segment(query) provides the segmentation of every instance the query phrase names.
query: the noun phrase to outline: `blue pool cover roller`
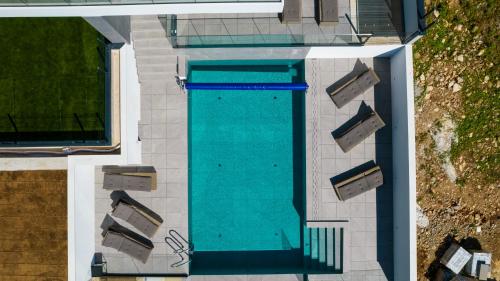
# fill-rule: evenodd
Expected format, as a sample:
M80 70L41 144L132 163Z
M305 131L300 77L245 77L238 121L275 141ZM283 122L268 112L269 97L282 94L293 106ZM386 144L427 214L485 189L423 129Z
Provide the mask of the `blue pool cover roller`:
M300 91L304 91L308 89L308 83L189 83L189 82L184 85L187 90L285 90Z

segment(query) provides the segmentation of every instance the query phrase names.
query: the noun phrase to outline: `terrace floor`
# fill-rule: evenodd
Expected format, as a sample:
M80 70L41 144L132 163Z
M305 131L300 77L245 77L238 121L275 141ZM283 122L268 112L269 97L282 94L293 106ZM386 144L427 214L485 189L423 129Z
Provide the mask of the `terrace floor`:
M346 221L348 242L344 261L351 273L358 272L361 276L358 280L370 280L363 277L374 275L381 276L380 280L392 280L392 270L392 183L391 105L390 66L389 59L369 58L365 59L320 59L306 60L306 79L310 87L306 96L306 127L307 207L307 223L328 225ZM332 186L331 179L336 176L373 160L381 167L384 178L384 185L346 201L339 201ZM356 115L362 110L364 105L368 105L377 112L387 125L347 153L343 152L332 137L332 132ZM351 77L366 67L372 67L381 79L380 83L339 110L327 94L327 89L340 80Z
M13 172L0 172L0 280L28 281L47 280L61 281L67 280L67 196L66 188L67 184L66 171L17 171Z
M371 37L384 37L384 43L401 43L398 34L401 24L392 15L402 13L395 7L399 0L395 0L390 3L383 0L338 0L338 22L330 24L319 25L316 18L316 12L319 0L302 0L302 19L300 23L285 23L281 21L277 13L239 14L189 14L176 16L175 24L167 18L163 18L167 33L176 35L175 41L178 46L185 47L204 45L248 45L252 46L259 45L336 45L359 44Z
M111 205L110 192L102 189L103 174L100 166L95 168L96 182L96 208L95 212L96 222L96 252L102 252L107 264L107 273L188 273L188 264L178 267L169 266L180 260L167 245L164 240L169 230L175 230L186 239L188 239L188 216L187 153L187 99L176 84L174 79L173 83L162 83L158 84L145 82L141 84L141 119L139 129L139 135L142 142L142 160L144 165L153 165L157 172L157 189L151 192L127 191L129 195L161 216L164 221L160 228L151 240L154 244L154 249L147 263L143 264L115 250L101 245L102 239L100 226L106 214L111 212ZM116 221L129 229L134 229L131 225L121 220Z
M339 15L339 22L334 24L319 26L314 17L314 8L313 1L303 1L303 17L301 23L282 23L276 13L243 14L210 14L178 15L176 22L177 45L182 46L205 45L240 45L244 44L261 45L270 44L321 45L328 45L335 44L342 45L359 42L353 31L345 14L350 14L349 0L340 0Z
M339 275L322 275L310 276L310 280L377 280L381 281L392 280L392 168L391 141L390 64L389 59L326 59L306 60L306 79L310 87L306 96L306 141L307 167L313 167L312 160L316 163L314 168L307 171L308 184L307 189L307 223L348 221L346 228L349 232L346 247L345 259L349 272ZM146 80L141 83L141 118L138 132L142 143L142 164L155 166L158 173L158 190L151 192L129 192L130 196L158 213L165 220L160 230L153 239L155 246L149 263L143 265L122 253L101 246L100 225L105 214L111 211L109 192L102 190L102 173L100 167L96 167L96 252L102 252L106 260L109 273L171 273L188 272L188 266L176 269L169 266L177 258L163 241L169 229L175 229L188 240L188 213L187 96L178 88L173 78L169 80ZM330 182L330 178L368 161L374 161L382 167L386 185L345 202L339 202ZM376 110L387 126L346 154L339 150L330 133L358 112L363 101ZM340 110L336 108L326 93L325 89L354 70L359 70L363 63L369 67L373 67L382 80L380 84ZM234 276L191 276L190 280L233 280ZM297 275L279 275L280 280L297 280ZM238 280L255 280L247 276L238 276ZM254 276L268 281L267 276ZM311 123L316 120L316 129ZM175 65L176 56L171 58ZM130 226L120 221L125 226Z
M142 165L153 165L157 172L157 190L150 192L126 191L131 197L160 215L164 221L160 228L151 240L154 244L154 249L147 263L143 264L128 256L113 249L101 245L102 239L100 226L106 214L111 212L111 205L110 192L102 189L103 174L100 166L96 167L95 176L96 185L95 200L95 244L96 252L102 252L107 264L107 273L152 273L188 273L188 264L178 267L170 267L179 259L167 245L164 241L169 229L175 230L186 239L188 239L188 215L187 124L187 96L180 89L175 81L175 71L164 75L172 79L147 80L141 82L141 98L140 102L141 112L139 127L139 136L142 146ZM116 219L118 223L133 230L132 226L121 220ZM176 65L176 56L169 57L171 65Z
M96 231L95 242L95 251L102 253L107 265L107 273L117 273L138 274L145 273L149 274L162 273L188 273L188 263L180 267L169 267L179 260L178 256L173 254L166 244L164 239L170 229L175 229L182 235L187 238L183 233L187 233L187 227L183 225L185 219L187 224L187 215L182 215L178 213L184 208L187 214L187 202L183 206L181 198L182 194L172 194L173 188L169 188L168 191L164 169L157 169L158 177L158 189L150 192L132 191L127 191L128 195L161 216L164 221L152 238L148 238L154 243L154 248L149 258L148 262L144 264L114 249L107 247L101 245L103 239L102 234L101 224L107 214L111 215L112 208L111 206L112 200L110 197L111 192L103 189L102 186L103 176L102 167L96 167L96 192L95 227ZM140 235L145 236L126 221L114 218L119 224L132 230Z

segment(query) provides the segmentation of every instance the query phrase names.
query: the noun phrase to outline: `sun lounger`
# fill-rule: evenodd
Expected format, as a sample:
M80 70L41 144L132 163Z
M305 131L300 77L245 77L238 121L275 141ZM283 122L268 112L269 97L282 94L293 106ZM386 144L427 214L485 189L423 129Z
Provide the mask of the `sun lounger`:
M147 176L130 175L116 174L108 174L104 174L104 179L103 188L110 190L125 190L148 191L152 191L153 182L152 178Z
M152 242L146 238L118 224L118 223L111 219L112 224L106 228L102 234L103 238L102 245L104 246L113 248L130 256L141 261L142 263L146 263L151 253L154 246ZM105 220L111 220L108 215Z
M380 167L376 166L352 177L334 184L334 188L337 195L340 200L344 201L351 198L363 193L367 191L378 187L383 184L383 176Z
M376 73L371 68L366 71L350 80L331 93L329 93L332 100L338 108L342 107L359 95L364 93L367 90L380 82L380 80Z
M119 198L113 203L113 207L112 216L122 219L126 221L136 228L149 237L152 237L156 232L163 221L161 217L150 209L131 198L123 191L113 191L119 194Z
M318 10L319 14L317 17L320 26L333 24L338 23L338 4L337 0L319 0L319 8Z
M281 15L281 22L284 23L300 23L302 20L302 5L301 0L284 0L284 4L283 11Z
M130 176L151 177L151 190L156 190L157 186L157 174L155 168L152 166L121 166L112 165L108 166L103 166L101 170L107 174L112 174L119 175Z
M152 166L125 166L111 165L107 165L102 167L102 171L106 173L116 174L131 173L140 173L155 174L156 172L155 168Z
M344 152L347 152L360 143L369 136L385 126L385 124L378 114L370 108L371 112L366 118L358 122L349 128L338 137L334 139Z

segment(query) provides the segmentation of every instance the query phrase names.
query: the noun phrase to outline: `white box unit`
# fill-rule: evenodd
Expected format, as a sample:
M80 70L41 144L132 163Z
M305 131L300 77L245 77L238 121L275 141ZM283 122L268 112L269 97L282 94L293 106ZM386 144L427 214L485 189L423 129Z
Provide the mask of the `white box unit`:
M487 265L491 265L491 257L492 257L491 253L484 252L478 251L473 251L472 253L472 257L467 264L465 268L466 273L470 275L475 277L479 277L480 273L480 266L483 264Z
M448 249L445 253L440 260L440 262L456 274L458 274L464 267L470 259L472 255L464 249L457 244L453 243Z

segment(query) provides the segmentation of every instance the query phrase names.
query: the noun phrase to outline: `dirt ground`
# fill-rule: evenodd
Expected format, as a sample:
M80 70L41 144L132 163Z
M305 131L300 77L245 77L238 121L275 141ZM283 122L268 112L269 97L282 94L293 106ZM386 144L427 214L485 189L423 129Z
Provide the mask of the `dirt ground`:
M67 180L66 171L34 171L0 172L0 281L60 281L67 280L67 217L66 190Z
M414 53L416 89L415 93L417 172L417 202L429 220L429 225L424 228L418 227L418 280L431 280L435 271L439 265L438 261L447 245L454 240L469 249L482 249L493 254L492 277L500 281L500 169L498 144L500 131L500 92L498 48L499 32L499 2L488 0L453 0L449 1L433 0L426 3L427 10L436 9L431 16L436 22L416 45ZM449 136L443 133L447 119L450 123Z

